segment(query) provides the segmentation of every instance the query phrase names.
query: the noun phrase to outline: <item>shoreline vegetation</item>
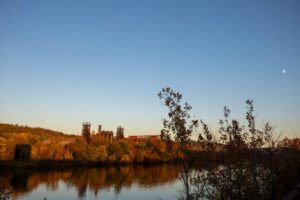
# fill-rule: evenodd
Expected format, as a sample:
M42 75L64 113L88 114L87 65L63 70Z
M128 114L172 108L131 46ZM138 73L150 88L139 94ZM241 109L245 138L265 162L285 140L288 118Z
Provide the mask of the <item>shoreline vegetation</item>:
M134 164L153 164L176 163L178 159L174 152L168 151L166 142L159 139L151 138L132 139L126 138L125 139L109 141L103 138L95 137L88 142L84 136L71 135L65 134L47 129L7 124L0 124L0 169L21 168L58 168L65 167L69 168L74 167L97 166L123 165ZM176 149L176 142L172 144Z
M89 145L83 136L71 135L38 127L38 128L8 124L0 124L0 170L21 169L53 169L87 167L100 167L124 165L140 165L181 164L184 162L182 154L177 142L173 142L151 138L134 140L130 139L126 139L110 142L104 139L98 138L94 138ZM209 145L202 142L190 141L188 149L189 160L199 165L199 161L203 167L208 166L212 156L218 156L218 155L202 147ZM282 150L286 149L292 146L299 150L300 148L300 138L290 139L286 138L281 141L282 145ZM21 160L16 158L17 147L26 145L30 147L28 158L24 154L20 154ZM215 152L219 152L223 157L222 145L215 144ZM262 147L258 152L263 154L267 151Z
M254 111L254 101L250 99L246 100L246 112L245 114L246 124L242 124L239 119L231 118L231 110L226 106L224 106L223 117L219 122L219 127L218 131L212 131L204 121L195 117L191 113L193 107L186 102L182 102L183 95L168 87L162 89L158 94L158 96L168 110L167 118L163 118L163 128L161 132L161 138L171 143L173 137L177 143L179 151L182 152L182 168L180 174L183 190L180 199L185 200L220 199L218 200L255 199L262 199L269 200L282 199L284 195L290 192L299 181L300 177L300 138L289 139L285 138L281 140L275 131L275 127L268 122L263 123L263 127L258 128L256 118L257 116ZM202 146L200 154L196 154L196 162L190 159L191 135L198 135L198 141ZM209 160L207 165L203 168L203 160Z

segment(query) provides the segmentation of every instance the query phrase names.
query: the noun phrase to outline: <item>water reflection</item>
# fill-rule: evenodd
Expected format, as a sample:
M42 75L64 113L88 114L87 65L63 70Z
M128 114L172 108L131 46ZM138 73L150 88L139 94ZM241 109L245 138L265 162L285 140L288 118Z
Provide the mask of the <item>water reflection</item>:
M53 192L57 191L60 186L59 183L63 182L67 189L74 188L77 192L77 199L85 199L86 197L87 190L91 191L96 195L102 190L108 190L112 189L115 195L121 194L123 188L131 189L132 185L136 184L140 187L146 188L159 187L167 183L171 183L177 180L179 173L179 171L177 167L170 165L148 166L143 166L139 165L137 166L122 166L114 167L92 168L81 168L69 170L57 171L42 171L22 170L7 172L0 172L0 186L4 187L6 191L10 191L12 199L16 199L28 193L32 192L34 193L35 189L45 184L46 189Z

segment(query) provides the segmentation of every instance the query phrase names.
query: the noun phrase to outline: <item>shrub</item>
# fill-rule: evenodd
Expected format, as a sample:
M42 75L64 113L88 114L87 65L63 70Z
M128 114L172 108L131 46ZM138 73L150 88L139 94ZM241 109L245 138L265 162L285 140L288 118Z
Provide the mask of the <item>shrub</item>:
M31 158L31 146L28 144L18 144L17 146L16 144L14 155L14 160L19 161L26 162L30 160Z
M50 148L46 147L42 147L40 151L41 152L40 155L40 159L43 159L48 160L53 158L53 156L52 156Z
M122 156L120 160L121 163L129 163L130 161L129 155L126 154Z
M94 162L98 161L100 155L100 151L95 147L91 146L89 146L87 150L87 157L88 155L87 159L91 161L95 161Z
M143 162L144 158L144 152L141 150L137 150L135 156L135 162Z
M88 158L87 153L87 152L83 150L77 150L73 152L72 155L75 161L76 160L83 160L81 161L87 160L87 156Z
M124 154L123 149L120 144L119 142L116 142L109 144L108 149L107 148L109 155L115 155L115 157L117 160L121 158L123 154Z
M108 156L108 154L105 146L100 146L99 148L99 152L100 154L98 160L101 162L105 162L107 160Z
M108 161L109 163L113 163L116 162L117 159L116 159L115 155L112 155L108 157Z
M121 141L119 142L123 152L125 154L129 153L129 144L128 143L124 141Z

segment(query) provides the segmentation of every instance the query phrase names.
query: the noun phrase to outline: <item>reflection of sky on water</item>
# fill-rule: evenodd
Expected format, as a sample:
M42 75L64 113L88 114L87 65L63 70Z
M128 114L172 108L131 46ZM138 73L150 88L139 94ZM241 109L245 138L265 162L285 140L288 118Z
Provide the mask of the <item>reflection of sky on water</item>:
M178 180L170 183L160 184L156 186L150 187L143 187L138 184L134 184L128 187L123 187L120 193L118 194L115 193L113 186L109 188L104 188L103 190L99 190L97 196L96 196L94 191L88 188L85 194L85 199L84 197L81 199L93 200L91 199L105 200L103 199L114 200L155 200L160 198L164 200L175 199L178 195L178 190L182 187L182 183ZM68 187L67 183L63 181L59 181L57 189L53 191L50 187L47 187L46 184L42 184L32 191L18 198L20 200L42 200L46 197L49 200L71 200L78 199L78 189L72 186Z
M145 200L150 199L176 199L178 192L182 187L181 183L178 179L179 175L179 167L172 165L161 165L149 166L137 165L135 166L126 166L90 168L79 168L64 170L52 170L48 171L38 170L15 170L0 173L0 186L11 192L11 199L30 200L44 200L44 198L57 200L80 199L110 199L114 200L139 199Z

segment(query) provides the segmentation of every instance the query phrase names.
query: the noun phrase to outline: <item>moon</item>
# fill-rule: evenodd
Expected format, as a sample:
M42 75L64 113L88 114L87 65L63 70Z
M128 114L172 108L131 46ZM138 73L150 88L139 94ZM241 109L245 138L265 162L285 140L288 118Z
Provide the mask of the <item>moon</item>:
M283 69L282 72L284 74L286 74L287 71L285 70L287 69Z

